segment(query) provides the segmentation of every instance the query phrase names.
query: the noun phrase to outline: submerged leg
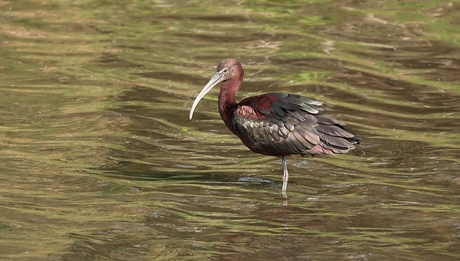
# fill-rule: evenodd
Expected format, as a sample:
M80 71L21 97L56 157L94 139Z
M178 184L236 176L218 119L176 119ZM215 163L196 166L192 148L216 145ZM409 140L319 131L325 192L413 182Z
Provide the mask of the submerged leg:
M283 181L282 192L284 196L286 193L287 186L288 180L288 173L287 164L285 156L282 156L282 162L284 170L282 181Z

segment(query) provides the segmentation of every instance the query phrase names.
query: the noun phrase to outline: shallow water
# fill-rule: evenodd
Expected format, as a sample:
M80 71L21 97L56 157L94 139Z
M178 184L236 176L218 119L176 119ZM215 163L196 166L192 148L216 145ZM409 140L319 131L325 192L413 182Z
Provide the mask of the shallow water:
M460 126L460 32L460 6L453 2L382 1L369 3L357 1L233 1L130 1L123 3L104 1L25 1L0 1L0 145L3 159L0 164L0 260L393 260L458 260L460 256L460 178L459 174ZM239 58L245 69L245 81L238 98L266 92L283 91L321 99L328 113L343 121L364 140L349 155L288 158L290 176L287 200L280 195L282 167L279 159L254 154L226 129L217 112L217 88L201 101L191 122L187 114L195 97L213 74L218 63L228 57Z

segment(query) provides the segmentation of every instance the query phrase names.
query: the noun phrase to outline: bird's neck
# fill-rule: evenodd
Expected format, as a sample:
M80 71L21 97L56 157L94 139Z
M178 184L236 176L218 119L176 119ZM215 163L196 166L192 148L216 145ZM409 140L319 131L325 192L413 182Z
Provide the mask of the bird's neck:
M221 88L218 101L219 107L219 112L223 120L229 129L234 133L234 130L232 122L232 118L234 111L237 107L236 94L240 87L242 82L242 78L240 79L233 79L223 82Z

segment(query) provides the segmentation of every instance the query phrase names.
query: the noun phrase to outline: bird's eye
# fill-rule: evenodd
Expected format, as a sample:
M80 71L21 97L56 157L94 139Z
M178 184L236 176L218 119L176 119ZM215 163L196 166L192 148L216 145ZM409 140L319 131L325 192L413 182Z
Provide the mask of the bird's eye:
M227 69L224 69L223 72L226 73L227 71Z

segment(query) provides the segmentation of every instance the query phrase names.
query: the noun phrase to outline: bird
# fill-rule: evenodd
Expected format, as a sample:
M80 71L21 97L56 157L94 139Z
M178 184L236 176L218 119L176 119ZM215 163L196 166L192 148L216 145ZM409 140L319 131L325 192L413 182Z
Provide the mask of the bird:
M268 93L246 98L237 103L236 96L243 82L244 71L240 61L229 57L220 63L215 74L209 81L195 99L189 113L189 119L192 120L194 111L200 101L212 88L222 82L218 99L218 110L222 119L230 131L238 137L252 151L263 155L281 157L283 167L282 188L282 193L286 198L286 193L289 175L287 165L286 157L293 154L305 155L327 154L325 155L346 153L354 148L362 140L357 135L346 128L344 123L326 114L320 107L323 103L319 100L294 94L288 94L281 92Z

